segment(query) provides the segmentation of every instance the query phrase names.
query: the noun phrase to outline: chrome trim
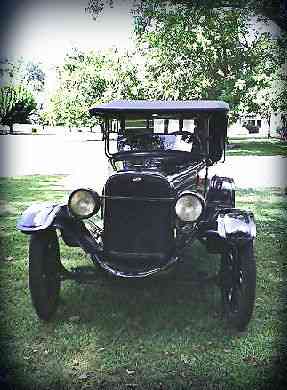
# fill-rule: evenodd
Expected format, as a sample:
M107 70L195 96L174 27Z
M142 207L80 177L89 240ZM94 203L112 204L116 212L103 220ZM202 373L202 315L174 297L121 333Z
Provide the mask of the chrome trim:
M174 201L177 199L174 197L146 197L140 198L142 197L128 196L111 196L103 195L100 197L104 199L117 200L129 200L148 201L167 201L172 202L170 201Z
M205 207L205 200L203 196L199 193L194 191L188 190L184 190L186 191L182 191L178 196L176 200L175 207L175 211L177 216L182 222L187 223L196 223L201 217L204 211ZM187 196L190 195L196 197L201 202L202 208L201 212L198 218L193 221L185 221L180 218L176 211L176 206L178 201L183 197Z
M165 266L155 268L144 272L128 273L122 272L124 271L117 270L111 267L101 259L95 254L92 254L92 258L96 258L95 259L100 266L106 271L107 271L117 277L128 278L143 278L151 276L157 273L165 271L171 266L177 262L179 261L179 257L172 257L169 262L164 265Z
M190 182L195 179L199 171L201 171L206 165L206 163L201 161L202 162L198 162L191 166L178 173L167 175L167 178L169 182L176 191L180 191L180 187L184 187L186 188L188 182Z
M253 218L253 214L246 212L241 212L237 209L230 209L230 212L226 213L219 213L217 217L217 229L219 236L225 239L231 236L236 236L236 234L242 234L253 239L256 237L256 227L255 222Z

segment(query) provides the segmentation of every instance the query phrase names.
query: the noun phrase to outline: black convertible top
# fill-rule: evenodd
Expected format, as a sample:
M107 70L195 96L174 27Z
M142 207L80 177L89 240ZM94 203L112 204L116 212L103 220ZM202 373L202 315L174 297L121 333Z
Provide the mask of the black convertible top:
M201 112L227 112L229 109L229 105L223 101L209 100L197 100L175 101L147 100L119 100L101 104L89 110L91 115L97 116L98 115L103 116L127 114L137 114L141 113L154 114L176 114L174 113L183 114L193 114Z

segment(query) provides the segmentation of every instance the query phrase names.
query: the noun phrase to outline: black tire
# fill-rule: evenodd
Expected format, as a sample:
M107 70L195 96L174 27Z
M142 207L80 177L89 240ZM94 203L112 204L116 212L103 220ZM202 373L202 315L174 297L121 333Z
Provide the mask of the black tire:
M38 317L43 320L48 321L56 311L58 306L61 282L60 277L60 253L57 235L55 230L50 230L48 231L38 232L32 235L30 239L29 252L29 286L32 302Z
M221 263L220 281L223 312L229 324L238 331L244 331L246 328L252 316L255 301L256 285L256 263L253 246L253 241L250 241L242 246L230 246L222 256Z

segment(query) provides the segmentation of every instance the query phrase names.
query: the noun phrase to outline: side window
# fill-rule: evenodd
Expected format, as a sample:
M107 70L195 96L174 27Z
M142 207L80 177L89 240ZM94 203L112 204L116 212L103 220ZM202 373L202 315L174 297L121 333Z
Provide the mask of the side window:
M154 129L154 133L164 133L164 119L155 119L153 120L154 124L153 122Z
M189 120L183 120L183 131L188 131L186 132L194 133L195 123L196 122L192 119L187 119Z
M154 133L169 134L179 131L179 120L171 119L154 119Z
M153 131L153 122L152 120L142 119L126 119L125 122L125 131L127 135L131 130L133 133L134 134L141 134L152 133Z
M145 129L146 127L146 121L143 119L127 119L125 122L125 126L126 130L131 129Z
M119 128L119 123L117 119L113 119L109 120L109 128L111 133L117 133Z
M169 134L175 133L180 131L180 121L177 119L155 119L153 120L154 126L154 133ZM195 120L193 119L187 119L183 120L183 126L182 131L193 133L196 126Z
M179 130L179 120L171 119L170 119L168 123L168 134L176 132L180 131Z

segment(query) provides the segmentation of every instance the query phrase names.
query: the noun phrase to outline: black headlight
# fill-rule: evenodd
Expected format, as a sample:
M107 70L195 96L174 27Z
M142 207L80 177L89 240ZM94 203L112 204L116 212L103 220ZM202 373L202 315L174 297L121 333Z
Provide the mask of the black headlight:
M95 214L99 211L101 204L100 198L97 192L93 191L89 189L77 189L70 194L68 202L68 207L71 214L76 217L82 219L88 218Z
M198 220L202 214L204 207L204 198L200 195L194 192L188 191L181 193L176 203L175 208L176 213L179 219L184 222L194 222Z

